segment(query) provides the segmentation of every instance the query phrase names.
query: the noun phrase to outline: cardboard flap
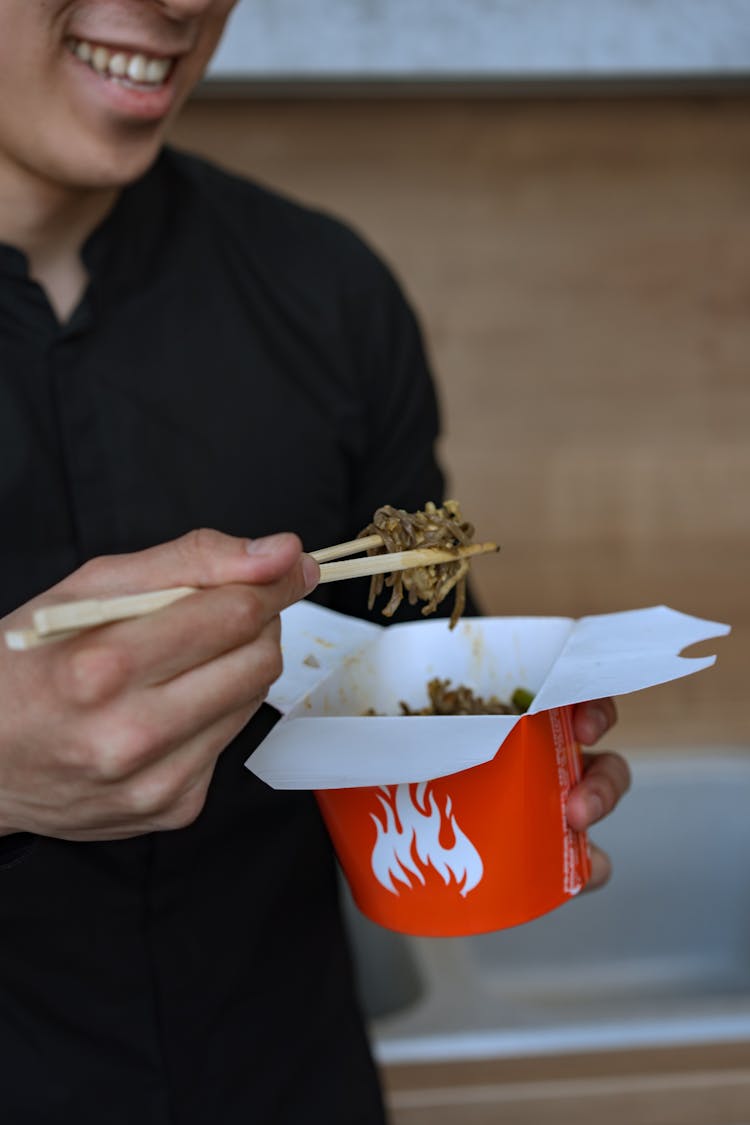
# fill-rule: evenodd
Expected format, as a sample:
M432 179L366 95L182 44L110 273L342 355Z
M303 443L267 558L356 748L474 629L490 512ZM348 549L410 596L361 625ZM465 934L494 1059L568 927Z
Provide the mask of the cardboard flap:
M366 718L346 717L282 720L248 760L248 766L257 776L276 789L321 789L387 785L418 782L455 773L491 760L518 720L518 716L454 716L437 721L431 717L370 717Z
M285 714L245 764L259 777L275 788L337 788L418 782L449 775L491 760L519 718L501 715L401 717L392 713L394 702L423 686L431 676L448 676L484 691L512 692L513 686L524 685L536 691L531 714L605 696L617 696L685 676L714 664L715 657L687 658L678 655L686 646L730 632L727 625L695 618L662 606L583 618L576 622L563 618L475 618L451 634L444 622L406 623L389 629L301 602L282 614L282 643L285 671L267 698Z
M727 634L731 628L727 625L690 616L663 606L581 618L575 625L563 649L537 693L530 711L534 713L556 707L608 696L622 695L682 677L712 665L717 657L686 658L679 655L682 649L697 642Z
M383 627L321 607L307 600L303 600L285 609L281 615L282 633L281 643L284 666L282 676L272 685L266 701L285 715L322 681L340 666L347 657L369 643L382 631Z

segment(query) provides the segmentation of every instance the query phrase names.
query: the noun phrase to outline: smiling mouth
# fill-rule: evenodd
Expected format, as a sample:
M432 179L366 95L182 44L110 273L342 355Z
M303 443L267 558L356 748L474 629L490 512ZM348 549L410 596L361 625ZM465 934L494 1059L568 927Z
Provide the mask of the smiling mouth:
M156 89L165 85L175 66L175 59L148 55L141 52L133 52L81 39L69 38L66 43L68 50L78 59L104 78L110 79L124 86L135 89Z

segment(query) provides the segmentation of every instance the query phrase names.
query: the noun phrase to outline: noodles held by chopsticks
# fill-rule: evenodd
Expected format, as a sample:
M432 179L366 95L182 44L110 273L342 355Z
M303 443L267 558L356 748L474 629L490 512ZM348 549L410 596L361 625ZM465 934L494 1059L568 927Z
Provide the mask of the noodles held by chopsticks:
M412 513L386 505L375 511L372 523L360 532L359 538L376 534L382 538L383 546L368 550L368 556L427 547L457 548L471 544L474 534L474 526L462 517L458 502L447 499L441 508L429 501L423 510ZM382 613L390 618L406 595L412 606L421 600L427 603L422 609L423 616L432 613L451 591L455 588L455 599L450 621L450 629L456 625L465 607L468 560L457 556L456 560L420 566L404 571L372 576L367 607L372 609L378 596L385 586L393 589L390 598Z

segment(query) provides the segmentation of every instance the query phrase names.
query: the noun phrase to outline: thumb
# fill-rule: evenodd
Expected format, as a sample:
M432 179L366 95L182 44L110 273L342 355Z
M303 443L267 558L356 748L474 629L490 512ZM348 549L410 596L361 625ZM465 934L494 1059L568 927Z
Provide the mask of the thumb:
M54 589L59 595L81 597L112 596L177 586L209 587L231 583L247 583L263 585L277 581L301 561L307 593L314 588L319 578L319 568L313 559L303 554L300 539L294 533L281 533L253 540L230 536L211 529L200 529L174 540L139 552L99 557L88 562Z

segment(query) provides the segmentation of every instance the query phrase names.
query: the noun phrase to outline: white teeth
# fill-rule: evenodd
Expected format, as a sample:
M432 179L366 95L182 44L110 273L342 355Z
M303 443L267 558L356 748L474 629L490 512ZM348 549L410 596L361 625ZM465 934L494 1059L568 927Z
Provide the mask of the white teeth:
M127 67L127 77L135 82L145 82L147 75L147 59L142 54L137 54L132 57Z
M159 86L164 83L172 68L172 60L167 58L149 57L141 53L132 54L122 51L113 51L101 44L97 45L83 40L69 40L68 46L78 59L87 64L101 74L107 74L113 78L132 82L141 85Z
M159 84L166 78L171 62L167 59L152 59L147 63L146 72L146 81L150 83Z
M110 57L108 69L109 73L117 77L123 77L127 73L128 65L128 59L126 55L122 53L116 53Z
M93 51L91 62L93 66L98 72L102 73L107 70L110 58L110 54L109 50L101 46L97 46Z

